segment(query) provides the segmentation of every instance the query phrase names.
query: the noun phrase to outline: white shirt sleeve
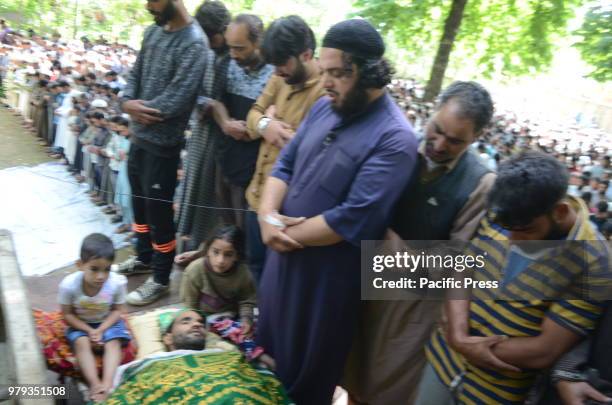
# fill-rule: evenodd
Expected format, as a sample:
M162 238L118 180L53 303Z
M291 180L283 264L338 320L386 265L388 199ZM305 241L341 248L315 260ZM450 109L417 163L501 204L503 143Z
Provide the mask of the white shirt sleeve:
M116 280L116 286L115 291L113 297L113 304L126 304L127 286L127 278L122 275L116 275L117 279Z
M72 305L74 297L75 289L74 290L75 278L74 273L64 278L61 282L59 286L58 301L60 305Z

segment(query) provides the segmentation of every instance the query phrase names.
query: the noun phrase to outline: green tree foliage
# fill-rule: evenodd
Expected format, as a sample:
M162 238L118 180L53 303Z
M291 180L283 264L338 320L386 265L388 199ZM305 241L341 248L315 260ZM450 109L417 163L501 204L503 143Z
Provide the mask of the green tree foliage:
M152 24L152 18L146 10L144 0L0 0L0 16L7 16L12 26L23 30L31 28L41 35L49 36L56 31L62 34L63 39L79 38L85 34L93 40L102 35L108 40L117 40L135 45L140 43L142 32L146 26ZM266 24L279 17L290 14L299 14L309 23L318 36L322 35L331 24L345 17L353 0L334 0L333 7L328 0L298 0L294 1L284 0L222 0L233 14L243 13L254 13L260 16ZM193 13L205 0L184 0L187 9Z
M541 71L550 66L554 53L556 39L567 34L567 21L573 16L576 6L580 5L581 0L469 0L465 6L456 37L451 46L454 54L459 54L464 62L473 64L477 74L488 77L496 73L511 76L516 76ZM453 4L453 0L356 0L353 4L357 10L356 15L369 19L385 34L391 34L400 47L408 48L418 57L429 57L433 60L434 50L438 49L443 36L444 24ZM444 75L445 69L439 70L433 74ZM439 80L438 76L429 79Z
M612 6L604 6L600 5L591 8L586 15L582 27L575 33L582 38L575 45L579 50L584 60L595 68L588 76L598 81L603 82L612 80Z
M116 39L120 41L128 41L135 32L141 32L142 28L151 23L151 19L141 0L3 0L0 4L0 14L20 15L19 21L12 24L19 29L32 29L39 34L48 36L56 32L60 33L62 37L68 39L85 35L95 38L101 35L108 39Z

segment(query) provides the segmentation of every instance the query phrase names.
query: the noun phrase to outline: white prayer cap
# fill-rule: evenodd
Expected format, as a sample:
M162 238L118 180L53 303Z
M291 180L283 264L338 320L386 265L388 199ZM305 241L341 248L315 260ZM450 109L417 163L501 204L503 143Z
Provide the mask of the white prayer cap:
M100 99L95 99L97 100L93 100L91 104L91 107L96 108L106 108L108 107L108 103L104 100Z

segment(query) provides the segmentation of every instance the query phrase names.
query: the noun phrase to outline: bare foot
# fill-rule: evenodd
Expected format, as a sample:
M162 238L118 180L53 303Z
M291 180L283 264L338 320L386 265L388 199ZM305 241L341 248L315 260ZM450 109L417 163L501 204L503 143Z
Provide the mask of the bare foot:
M98 402L103 402L107 400L110 395L110 389L109 387L105 387L104 391L101 393L100 393L99 397Z
M257 359L265 366L272 371L275 371L276 367L275 360L269 355L264 353Z
M193 261L203 256L203 252L198 250L194 251L190 251L182 253L176 256L174 260L175 264L179 265L180 266L186 266L192 262Z
M93 402L101 402L105 400L108 394L107 395L107 390L105 386L101 384L96 386L92 386L90 390L90 397Z

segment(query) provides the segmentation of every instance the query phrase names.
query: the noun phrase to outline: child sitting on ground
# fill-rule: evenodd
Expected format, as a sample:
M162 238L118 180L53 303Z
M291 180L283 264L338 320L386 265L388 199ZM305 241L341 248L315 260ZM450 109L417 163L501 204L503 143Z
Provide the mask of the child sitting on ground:
M265 364L270 365L270 357L262 354L262 349L255 346L252 336L253 330L254 308L256 304L256 287L252 276L246 265L242 261L244 257L244 240L242 232L235 225L227 225L220 228L206 241L204 249L205 255L191 263L187 268L183 276L180 294L182 300L187 307L203 313L207 318L207 323L212 331L230 340L239 346L249 360L259 357Z
M121 318L124 308L128 280L124 276L109 272L114 259L115 253L112 241L104 235L94 233L84 239L81 246L80 259L77 263L78 271L65 277L60 284L58 298L66 322L69 326L66 332L66 337L74 351L82 374L89 386L91 399L96 402L105 400L112 385L113 377L122 359L121 346L132 340L124 322ZM103 348L103 376L101 380L98 374L94 356L94 349Z

